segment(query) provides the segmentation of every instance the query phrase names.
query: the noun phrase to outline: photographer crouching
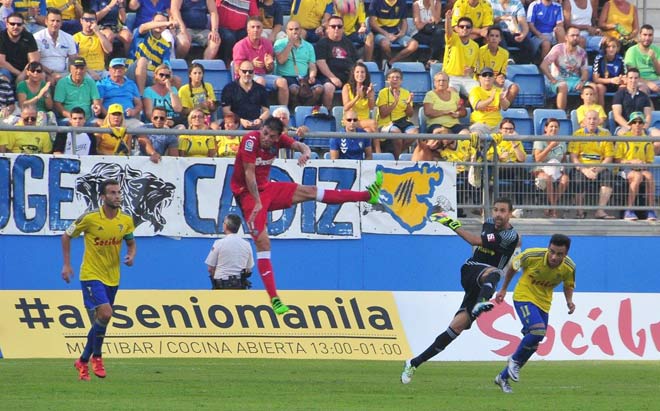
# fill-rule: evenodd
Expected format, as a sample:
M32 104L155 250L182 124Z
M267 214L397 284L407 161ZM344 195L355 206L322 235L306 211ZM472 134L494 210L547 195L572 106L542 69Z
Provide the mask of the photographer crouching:
M212 285L212 289L247 289L251 288L251 282L247 279L250 277L254 262L252 250L250 243L244 239L240 237L237 233L241 225L241 218L235 214L228 214L224 220L223 225L225 237L215 241L210 252L205 261Z

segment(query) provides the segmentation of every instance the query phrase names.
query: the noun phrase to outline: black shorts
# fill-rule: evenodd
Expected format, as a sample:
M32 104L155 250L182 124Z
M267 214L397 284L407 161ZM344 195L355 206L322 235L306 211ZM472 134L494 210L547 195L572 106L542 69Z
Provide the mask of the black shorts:
M460 123L450 127L446 127L442 125L438 124L434 124L427 127L427 132L432 134L434 130L438 128L444 127L448 129L451 133L452 134L458 134L463 130L468 128L468 126Z
M468 314L472 312L472 310L476 304L481 288L479 284L479 276L487 269L492 268L491 265L478 263L466 263L461 268L461 284L465 292L464 298L457 313L465 310Z

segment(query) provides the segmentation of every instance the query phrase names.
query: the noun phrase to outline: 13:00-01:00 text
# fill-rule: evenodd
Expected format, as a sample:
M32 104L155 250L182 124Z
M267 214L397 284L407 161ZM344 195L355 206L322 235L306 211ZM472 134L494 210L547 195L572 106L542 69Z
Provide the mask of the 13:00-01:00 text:
M360 343L356 346L347 342L336 342L332 343L319 342L309 344L316 354L351 354L359 352L364 355L401 355L402 353L401 347L397 343L387 344L388 343L382 344L366 343L364 342Z

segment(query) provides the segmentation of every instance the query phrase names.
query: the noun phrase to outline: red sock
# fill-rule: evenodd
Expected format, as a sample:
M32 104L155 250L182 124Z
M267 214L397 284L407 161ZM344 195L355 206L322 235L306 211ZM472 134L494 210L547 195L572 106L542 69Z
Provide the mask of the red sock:
M349 202L367 201L370 199L370 195L368 191L335 190L325 190L323 195L322 202L328 204L339 204Z
M274 275L270 258L258 258L257 263L258 269L260 273L262 280L268 294L271 299L277 296L277 292L275 284Z

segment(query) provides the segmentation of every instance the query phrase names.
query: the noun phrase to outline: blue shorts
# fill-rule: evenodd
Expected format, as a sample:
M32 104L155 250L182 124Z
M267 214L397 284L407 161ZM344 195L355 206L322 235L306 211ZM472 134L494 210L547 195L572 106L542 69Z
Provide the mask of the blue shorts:
M266 84L265 86L268 91L275 91L277 88L275 84L276 80L281 77L277 75L268 74L264 74L266 75L255 75L254 78L261 78L265 79Z
M524 335L528 334L531 325L539 324L543 324L546 329L547 327L549 318L549 314L540 309L538 306L530 302L522 302L514 301L514 305L519 318L523 326L522 332Z
M546 77L546 89L550 97L556 96L558 86L563 82L567 83L569 93L573 92L577 92L576 87L581 80L580 76L572 75L568 77L562 77L556 76L557 83L551 84Z
M87 281L81 281L81 286L85 308L89 310L94 309L100 305L107 304L113 306L119 286L108 286L97 280L89 280Z
M392 42L391 41L391 45L396 45L404 48L413 40L411 36L405 35ZM380 44L382 40L387 40L387 37L379 33L380 34L375 34L375 42L376 44Z
M358 32L354 32L347 36L349 40L353 43L356 48L359 48L364 46L367 33L361 34L360 35Z

